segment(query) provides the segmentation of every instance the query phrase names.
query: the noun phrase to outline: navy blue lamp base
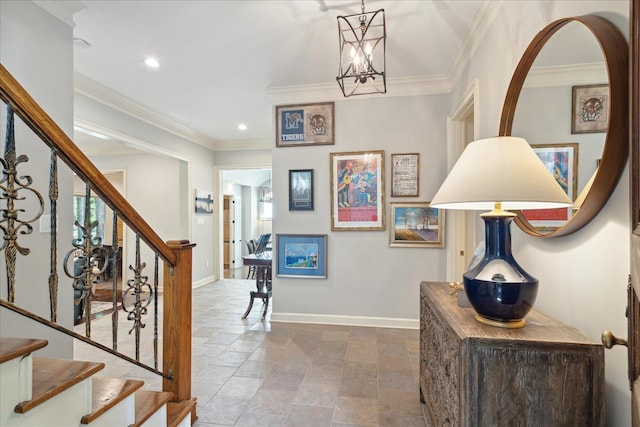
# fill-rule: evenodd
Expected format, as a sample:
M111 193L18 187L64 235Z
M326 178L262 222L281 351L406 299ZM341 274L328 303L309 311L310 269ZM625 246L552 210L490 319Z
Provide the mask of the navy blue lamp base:
M485 223L485 240L486 244L485 255L477 265L463 275L464 289L470 303L477 313L476 319L481 322L493 326L509 328L519 328L525 325L524 317L532 308L536 298L538 289L538 280L530 275L520 267L511 254L511 246L510 223L515 215L508 212L496 215L491 213L481 215Z

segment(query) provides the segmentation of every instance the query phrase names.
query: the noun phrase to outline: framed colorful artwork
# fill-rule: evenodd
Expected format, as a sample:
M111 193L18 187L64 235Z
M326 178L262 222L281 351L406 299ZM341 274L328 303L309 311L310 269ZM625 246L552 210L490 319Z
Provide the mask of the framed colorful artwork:
M594 85L572 86L572 115L571 134L589 133L606 132L608 128L609 110L609 87L605 84Z
M334 145L334 102L308 104L276 106L276 147L293 147L313 145Z
M289 211L304 210L314 210L313 173L313 169L307 169L303 170L289 170Z
M332 230L336 231L345 230L385 230L384 179L384 151L331 153L330 158Z
M390 229L389 238L391 247L423 247L440 248L444 247L444 220L445 216L442 210L435 208L431 208L428 202L418 202L414 203L390 203Z
M578 143L568 143L566 144L542 144L538 145L532 144L532 148L558 183L568 195L571 200L575 200L577 193L577 185ZM523 214L532 225L537 228L543 230L552 230L562 226L573 216L572 207L567 208L542 209L530 210L523 210Z
M402 154L391 154L391 176L392 182L391 197L410 197L419 195L419 153L406 153Z
M276 276L281 277L314 278L326 279L327 275L327 235L278 234L276 236L277 258L277 263Z

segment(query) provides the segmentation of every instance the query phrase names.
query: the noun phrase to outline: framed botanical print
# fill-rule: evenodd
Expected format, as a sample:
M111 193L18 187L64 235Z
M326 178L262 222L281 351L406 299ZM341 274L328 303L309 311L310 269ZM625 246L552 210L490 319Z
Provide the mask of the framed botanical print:
M360 152L330 153L330 158L332 230L385 230L384 181L384 151L364 151Z

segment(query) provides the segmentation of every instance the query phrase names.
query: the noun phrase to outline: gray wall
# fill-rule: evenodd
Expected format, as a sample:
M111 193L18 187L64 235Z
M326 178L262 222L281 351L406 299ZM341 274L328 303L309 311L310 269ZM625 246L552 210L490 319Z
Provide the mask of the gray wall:
M551 239L531 238L513 226L513 252L519 263L541 282L535 308L561 321L574 326L598 343L603 329L610 329L620 336L626 336L626 320L625 316L627 276L629 272L629 174L625 171L614 193L602 211L588 226L569 236ZM476 78L480 83L480 138L497 134L503 102L511 76L526 47L538 31L554 20L563 17L594 13L603 15L619 26L624 35L628 33L629 1L592 1L586 2L564 1L514 1L505 2L489 31L454 90L453 101L455 105ZM628 390L626 348L618 346L606 352L606 426L630 426L630 394ZM542 110L548 106L546 102L537 107ZM569 120L565 116L556 120Z
M55 121L67 135L73 135L73 83L72 28L31 2L0 2L0 62L19 82ZM30 249L32 254L27 257L17 255L18 282L16 288L16 303L46 318L50 317L48 290L48 268L36 271L29 267L33 265L49 265L50 234L40 232L36 221L33 234L19 237L20 245ZM17 119L16 128L17 154L27 154L31 161L20 166L19 173L31 175L39 191L46 200L45 215L50 212L48 199L49 163L50 156L48 147ZM3 308L0 312L0 335L44 338L49 339L49 345L38 354L67 358L71 358L73 353L72 339L64 335L54 333L49 329L34 323ZM59 165L58 238L61 252L70 248L72 237L72 221L66 219L72 218L73 183L71 171L58 161ZM57 310L59 323L70 328L73 324L73 292L70 279L66 279L62 270L62 256L58 256L59 285ZM7 299L4 251L0 261L0 297ZM6 122L6 111L3 103L0 121L0 131L3 142ZM29 201L19 207L28 206L28 212L22 216L34 215L37 204Z
M194 215L194 201L196 189L211 191L214 185L213 172L214 152L200 145L182 138L84 95L76 93L74 98L77 117L86 122L108 129L142 144L151 157L121 156L105 160L95 156L94 161L99 168L114 169L127 168L127 197L133 197L129 200L150 225L161 227L155 230L163 240L188 239L197 245L193 250L193 265L192 278L195 283L206 283L214 279L214 218L220 211L218 202L214 204L214 215ZM165 183L169 192L165 194L162 186L155 185L159 182ZM159 165L154 165L153 159L158 159ZM175 204L167 206L168 200ZM176 215L170 220L166 219L171 215Z
M361 100L335 100L335 145L279 148L273 151L274 216L273 227L275 234L328 234L327 280L317 280L275 277L272 320L299 320L334 323L365 323L383 326L417 327L417 320L419 316L418 289L421 280L444 280L446 269L446 251L440 248L411 248L389 247L389 202L406 202L429 201L446 175L446 115L451 107L448 95L398 97L386 96ZM385 150L385 205L386 227L384 231L331 231L330 174L330 153L362 151ZM420 193L418 198L390 198L390 153L420 152ZM288 210L288 169L314 169L315 211L292 211Z

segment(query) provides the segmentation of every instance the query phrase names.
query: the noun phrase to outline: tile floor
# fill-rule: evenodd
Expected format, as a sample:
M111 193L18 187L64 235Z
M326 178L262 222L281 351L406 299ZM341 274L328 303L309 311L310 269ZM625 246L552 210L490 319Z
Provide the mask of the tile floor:
M240 319L248 304L248 292L255 286L251 280L225 279L194 289L193 296L192 377L192 395L198 398L196 427L221 426L425 426L418 391L419 334L417 330L284 323L274 322L260 320L262 305L258 300L247 320ZM159 390L162 382L158 376L110 356L97 356L98 350L76 340L75 359L102 360L108 365L101 373L105 376L131 377L145 380L145 388ZM109 341L110 316L92 321L92 337ZM151 360L152 344L143 340L141 359ZM121 335L128 337L126 316L120 316ZM119 349L132 351L131 344L119 344Z

